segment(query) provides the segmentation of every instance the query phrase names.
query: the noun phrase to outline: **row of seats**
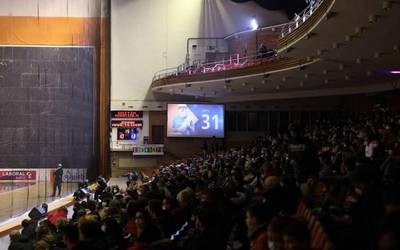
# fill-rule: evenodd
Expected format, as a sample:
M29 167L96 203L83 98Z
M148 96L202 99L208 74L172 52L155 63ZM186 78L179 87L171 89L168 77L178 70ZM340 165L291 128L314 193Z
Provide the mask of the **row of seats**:
M325 230L315 215L314 216L309 208L308 208L303 200L300 200L297 208L296 215L297 216L302 218L306 221L311 234L311 248L315 250L332 250L333 248L332 242L330 241L328 236Z

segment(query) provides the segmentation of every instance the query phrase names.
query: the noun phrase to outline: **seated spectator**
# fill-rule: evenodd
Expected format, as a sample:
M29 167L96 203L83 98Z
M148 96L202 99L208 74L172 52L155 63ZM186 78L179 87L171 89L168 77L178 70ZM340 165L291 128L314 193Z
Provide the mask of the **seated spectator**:
M161 240L161 232L157 227L151 220L150 214L146 211L146 210L142 209L136 213L136 224L137 226L138 236L136 239L137 242L143 244L150 244L158 240Z
M56 242L56 240L54 236L54 231L50 225L50 224L53 225L50 222L46 223L46 221L42 221L37 229L37 242L41 242L38 244L43 247L46 245L51 246L55 246Z
M106 242L106 238L101 228L101 223L97 220L96 216L91 215L87 215L79 218L78 226L81 238L79 243L76 247L76 249L93 249L104 250L109 249Z
M76 225L69 224L63 227L63 241L65 245L67 250L76 250L79 243L79 231Z
M179 206L171 212L172 215L174 220L174 224L178 226L183 224L190 219L190 216L192 208L191 209L192 200L193 196L191 191L189 190L183 190L185 191L181 191L178 195L178 199Z
M305 222L303 221L294 221L285 228L283 233L284 245L284 249L287 250L309 250L310 248L310 242L311 238L310 233Z
M21 233L24 237L31 241L32 241L35 239L36 235L35 229L36 227L35 223L32 220L24 219L21 224L22 228Z
M398 214L393 214L391 215L386 217L383 222L381 226L380 232L378 234L377 245L375 249L382 250L395 250L400 249L400 237L399 239L400 231L400 219L399 221L400 215Z
M177 229L176 225L174 225L173 217L169 211L165 210L162 209L162 202L159 200L150 200L148 204L148 210L153 221L158 225L161 230L163 238L169 238Z
M284 241L283 236L284 230L289 224L293 222L293 219L287 216L277 216L272 219L270 224L269 224L267 232L268 242L268 250L284 250Z
M97 217L98 221L99 220L101 219L99 214L97 210L97 203L93 200L89 200L87 203L87 209L90 211L86 214L91 215L93 215Z
M221 250L226 248L221 236L221 231L218 226L220 222L219 218L220 216L215 210L208 208L201 208L197 210L194 216L195 218L195 230L193 234L189 239L187 249L190 250L200 250L204 249L211 250Z
M64 207L61 207L56 210L56 211L48 213L48 220L54 225L56 225L56 223L59 218L62 218L67 219L68 210Z
M163 210L172 211L178 206L177 203L176 199L175 199L171 197L167 198L169 197L163 199Z
M104 234L106 238L108 247L111 249L122 249L126 248L124 242L125 244L123 237L123 230L121 226L117 220L113 217L107 217L103 222L103 226Z
M248 230L248 236L251 242L250 247L251 250L259 250L266 249L268 244L267 235L267 229L270 218L271 220L271 215L269 214L267 209L265 205L260 203L256 203L249 206L246 211L246 223Z
M63 240L63 231L64 227L68 224L68 220L65 218L61 217L57 219L56 224L56 230L54 231L54 235L56 243L56 246L62 248L60 247L64 247Z
M138 202L134 201L130 201L127 206L126 215L125 213L124 222L120 224L124 227L124 231L129 234L133 237L136 238L138 233L137 229L136 220L136 214L139 209L139 207Z
M21 250L19 249L26 250L34 250L33 245L30 240L23 235L17 230L12 230L9 236L10 238L10 244L8 248L8 250Z
M391 186L391 189L387 190L384 194L383 200L384 206L384 214L387 216L393 214L400 214L400 194L399 189L400 191L400 185L395 185Z

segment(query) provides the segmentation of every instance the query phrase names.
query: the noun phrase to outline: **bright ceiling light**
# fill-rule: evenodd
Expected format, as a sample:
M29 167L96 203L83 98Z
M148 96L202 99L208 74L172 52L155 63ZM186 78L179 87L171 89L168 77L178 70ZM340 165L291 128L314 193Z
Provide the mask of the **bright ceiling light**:
M391 74L400 74L400 70L392 70L388 72Z
M250 23L251 30L257 30L259 26L257 20L254 18L253 18Z

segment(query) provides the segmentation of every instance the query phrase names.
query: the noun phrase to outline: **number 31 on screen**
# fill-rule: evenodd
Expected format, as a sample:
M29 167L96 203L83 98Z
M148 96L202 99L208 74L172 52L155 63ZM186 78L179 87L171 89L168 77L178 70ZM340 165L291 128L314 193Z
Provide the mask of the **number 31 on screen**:
M203 114L202 116L202 120L203 126L202 124L201 129L206 130L210 128L210 116L207 114ZM218 115L213 115L211 118L213 122L214 120L214 129L217 130L218 130Z

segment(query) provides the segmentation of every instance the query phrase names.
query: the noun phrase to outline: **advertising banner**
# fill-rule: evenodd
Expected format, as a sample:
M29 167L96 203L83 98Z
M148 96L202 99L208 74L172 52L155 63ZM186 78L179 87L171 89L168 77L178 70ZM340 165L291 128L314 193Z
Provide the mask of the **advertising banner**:
M86 169L78 168L80 169L66 168L64 169L63 170L63 182L83 182L86 178Z
M37 178L36 171L34 170L0 170L0 181L3 182L20 181L18 182L36 181L36 176Z

